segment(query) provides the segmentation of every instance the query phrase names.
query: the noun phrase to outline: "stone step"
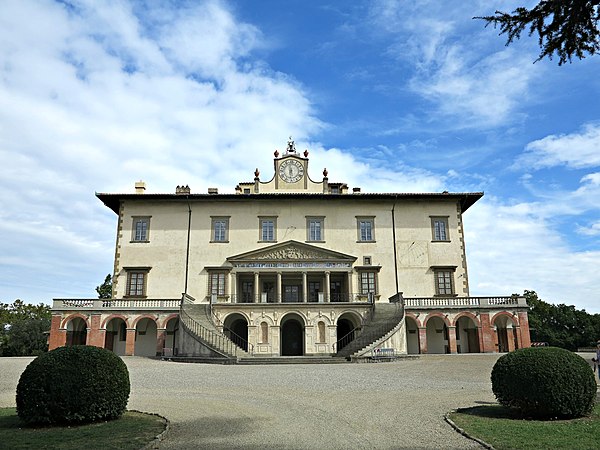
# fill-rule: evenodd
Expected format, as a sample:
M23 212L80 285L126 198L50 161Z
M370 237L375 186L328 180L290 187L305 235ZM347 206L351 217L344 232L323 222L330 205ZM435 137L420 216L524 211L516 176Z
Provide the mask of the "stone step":
M325 357L301 356L283 356L281 357L248 357L238 358L238 364L245 365L270 365L293 364L335 364L348 363L349 361L344 358L334 357L329 356Z
M400 305L396 303L375 303L371 320L364 324L362 328L362 332L352 341L338 352L335 356L342 357L349 357L357 352L362 350L368 347L391 331L402 319L403 313Z

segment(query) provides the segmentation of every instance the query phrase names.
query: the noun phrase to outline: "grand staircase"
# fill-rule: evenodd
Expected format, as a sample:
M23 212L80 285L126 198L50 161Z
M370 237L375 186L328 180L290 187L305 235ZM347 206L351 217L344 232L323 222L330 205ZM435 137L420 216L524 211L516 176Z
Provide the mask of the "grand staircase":
M247 352L222 333L214 324L211 315L210 305L204 304L187 304L183 303L180 312L181 322L186 333L205 347L216 354L228 359L236 359L251 356Z
M401 324L404 314L404 309L401 302L396 302L392 303L374 303L373 308L372 318L364 324L359 335L356 331L357 336L337 352L335 356L349 358L362 356L386 340L395 333Z

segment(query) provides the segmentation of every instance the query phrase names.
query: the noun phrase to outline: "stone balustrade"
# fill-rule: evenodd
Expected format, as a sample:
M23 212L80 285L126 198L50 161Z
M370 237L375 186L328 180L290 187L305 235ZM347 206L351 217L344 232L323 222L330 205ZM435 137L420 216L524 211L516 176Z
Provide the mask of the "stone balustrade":
M62 311L78 309L87 310L148 310L175 311L179 310L181 299L158 299L136 298L128 298L124 299L53 299L52 311Z
M510 307L527 307L526 301L524 297L514 296L508 296L504 297L435 297L413 298L404 298L405 309L451 308L487 308Z

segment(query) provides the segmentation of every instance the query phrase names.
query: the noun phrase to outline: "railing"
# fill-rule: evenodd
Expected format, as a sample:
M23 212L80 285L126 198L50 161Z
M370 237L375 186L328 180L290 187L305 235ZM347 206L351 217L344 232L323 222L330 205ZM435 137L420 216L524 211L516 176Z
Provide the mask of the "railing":
M336 341L332 346L333 354L340 350L346 346L351 342L358 337L362 328L360 326L355 328L345 335Z
M509 297L437 297L415 298L404 298L404 303L407 308L429 308L434 307L438 308L467 307L484 307L507 306L527 306L525 297L511 296Z
M296 296L290 296L286 297L284 293L279 299L275 294L268 294L264 293L257 296L246 294L222 295L214 295L207 298L211 304L233 303L238 304L269 303L267 304L285 303L371 303L380 295L370 294L361 294L333 293L328 296L324 293L317 293L319 296L309 294L306 302L301 292Z
M233 342L239 347L252 355L254 352L254 346L247 340L237 334L232 330L228 328L224 327L223 331L228 333L230 336L225 335Z
M209 345L212 349L226 356L230 356L237 357L238 351L240 348L231 340L225 336L207 329L197 322L186 312L184 308L181 308L180 315L181 322L182 324L188 332L204 343Z
M127 299L53 299L53 310L86 309L97 309L95 310L108 309L132 310L141 309L146 310L150 309L161 310L177 310L180 306L180 299L148 299L131 298Z

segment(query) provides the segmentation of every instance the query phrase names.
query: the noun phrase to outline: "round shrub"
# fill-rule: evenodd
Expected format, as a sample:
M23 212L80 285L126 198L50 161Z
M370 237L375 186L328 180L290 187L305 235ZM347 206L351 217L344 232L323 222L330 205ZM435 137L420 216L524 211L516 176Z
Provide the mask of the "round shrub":
M69 424L91 422L118 418L125 410L130 392L130 383L127 367L121 359L111 351L91 346L61 347L39 356L28 365L19 380L16 395L17 413L21 420L31 424Z
M519 409L524 415L537 418L572 418L584 416L591 413L596 395L596 387L595 376L589 364L581 357L567 350L553 347L519 349L500 357L494 366L491 375L493 393L501 404Z

